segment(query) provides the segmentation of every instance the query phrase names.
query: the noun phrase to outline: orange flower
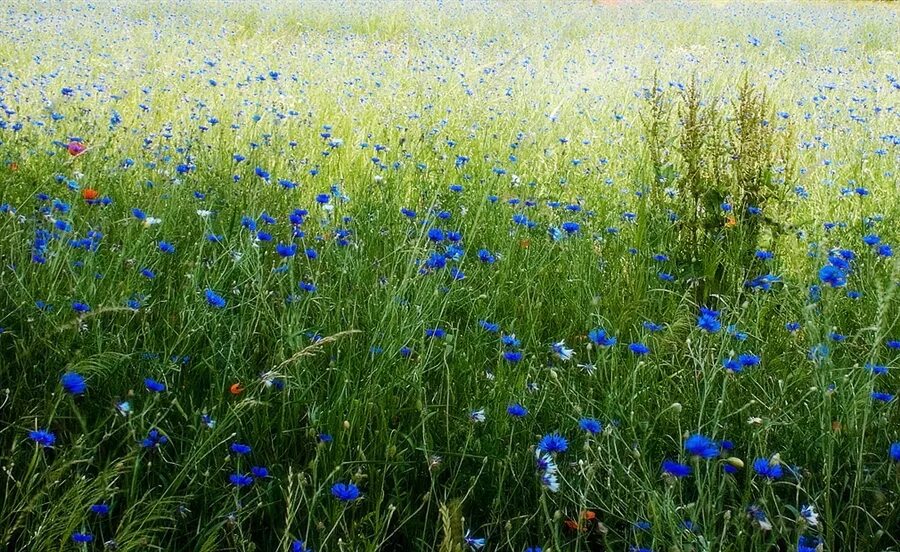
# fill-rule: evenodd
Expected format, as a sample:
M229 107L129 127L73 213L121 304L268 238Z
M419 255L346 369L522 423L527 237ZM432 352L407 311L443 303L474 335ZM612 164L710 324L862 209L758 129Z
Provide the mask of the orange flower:
M571 519L566 519L564 522L565 527L573 531L579 531L583 532L588 530L588 529L596 519L596 513L589 510L583 510L579 516L580 520L576 521Z
M13 162L9 164L10 171L15 172L19 170L19 166L18 163L14 162Z
M736 218L732 215L728 215L727 217L726 215L726 220L724 226L727 228L732 228L736 226L737 222Z
M519 242L519 246L524 249L526 249L530 247L530 240L528 239L524 239Z
M99 196L99 192L92 188L86 188L82 190L82 195L83 199L87 201L91 201L96 200Z
M232 384L229 389L230 393L233 395L239 395L244 389L239 382Z

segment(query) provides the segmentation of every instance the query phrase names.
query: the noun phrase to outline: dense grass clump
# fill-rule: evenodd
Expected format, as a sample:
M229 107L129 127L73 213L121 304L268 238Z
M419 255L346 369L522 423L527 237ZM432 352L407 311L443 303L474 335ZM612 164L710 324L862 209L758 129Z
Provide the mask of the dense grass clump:
M11 0L0 16L0 547L12 550L681 550L896 550L900 545L900 419L896 365L900 358L898 124L900 16L891 3L619 2L285 2L265 7L238 1L47 3Z

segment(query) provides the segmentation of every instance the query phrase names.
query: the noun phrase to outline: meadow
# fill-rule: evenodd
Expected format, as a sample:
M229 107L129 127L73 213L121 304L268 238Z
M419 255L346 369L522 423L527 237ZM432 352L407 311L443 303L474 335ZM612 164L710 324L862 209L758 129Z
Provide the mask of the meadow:
M900 550L900 260L900 5L888 2L634 2L451 0L90 2L5 0L0 8L0 548L7 550L234 551L835 551Z

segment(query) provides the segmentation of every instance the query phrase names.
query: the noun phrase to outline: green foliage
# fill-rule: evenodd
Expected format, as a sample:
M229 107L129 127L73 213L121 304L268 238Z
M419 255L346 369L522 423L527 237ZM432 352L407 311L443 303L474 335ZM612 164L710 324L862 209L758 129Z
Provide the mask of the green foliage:
M0 547L12 550L77 550L71 534L88 530L96 539L87 549L150 550L289 550L295 539L315 550L466 550L465 535L486 537L490 550L624 550L632 545L680 551L793 549L801 534L821 536L826 550L892 550L900 543L900 473L886 451L900 437L898 404L873 402L872 391L897 392L897 353L885 341L900 338L899 263L860 242L870 232L888 244L899 244L896 151L881 137L896 133L896 90L882 76L896 73L896 15L888 5L656 4L343 2L263 4L198 0L162 3L41 3L13 0L0 16L1 101L12 110L0 140ZM542 487L536 468L536 442L556 430L569 439L568 451L557 454L559 493ZM838 247L856 251L846 289L825 287L815 275ZM464 253L440 270L423 270L423 261L448 250L427 237L432 227L459 232ZM691 459L682 443L695 432L736 446L710 461ZM522 361L505 362L499 335L482 329L484 319L521 341ZM73 225L48 243L44 263L34 262L36 233L59 221ZM752 460L776 455L787 475L773 482L752 474ZM699 307L721 309L722 330L710 333L696 327ZM358 484L363 498L344 505L329 492L336 481ZM761 365L730 374L722 362L746 352L760 356ZM85 376L87 392L69 397L59 384L66 370ZM664 458L688 463L694 474L678 481L660 474ZM228 480L257 466L270 472L242 489ZM56 434L54 447L40 449L27 434L42 427ZM773 528L763 531L746 516L751 503L764 509ZM594 345L587 332L601 326L619 341L612 347ZM94 229L104 234L95 251L71 245ZM297 207L309 210L301 239L287 218ZM89 150L73 158L60 145L81 135ZM89 205L80 194L88 187L111 199L108 206ZM273 234L271 243L241 225L245 215ZM779 276L768 291L747 287L753 277ZM273 243L297 243L300 254L282 259ZM799 519L806 503L819 511L818 528ZM596 435L578 428L588 416L604 424ZM205 303L208 288L228 302L219 310ZM571 362L550 351L560 341L575 352ZM154 427L168 443L142 447ZM505 413L516 402L530 411L518 420ZM163 382L167 391L151 394L143 378ZM236 441L253 447L246 457L228 450ZM628 352L635 341L651 348L647 357ZM868 363L891 367L884 376L872 376ZM98 502L111 506L105 518L89 511ZM74 300L90 304L90 313L73 312ZM139 222L132 207L160 220ZM158 250L163 239L176 247L171 255ZM262 211L279 220L263 227ZM497 261L478 260L482 247ZM330 211L315 201L328 193Z

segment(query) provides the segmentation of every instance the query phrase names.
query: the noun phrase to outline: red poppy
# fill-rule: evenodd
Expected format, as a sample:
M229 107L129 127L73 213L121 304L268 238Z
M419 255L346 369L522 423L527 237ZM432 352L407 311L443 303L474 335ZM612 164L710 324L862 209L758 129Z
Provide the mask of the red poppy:
M232 395L238 395L244 390L240 383L238 382L239 383L235 383L230 386L229 390Z
M71 141L67 146L67 150L70 155L76 157L82 154L87 148L83 143L75 141Z
M86 188L82 190L82 195L83 199L87 201L91 201L96 200L99 196L99 192L92 188Z
M572 519L566 519L563 524L570 530L584 532L588 530L597 517L595 512L588 510L580 511L579 522Z

